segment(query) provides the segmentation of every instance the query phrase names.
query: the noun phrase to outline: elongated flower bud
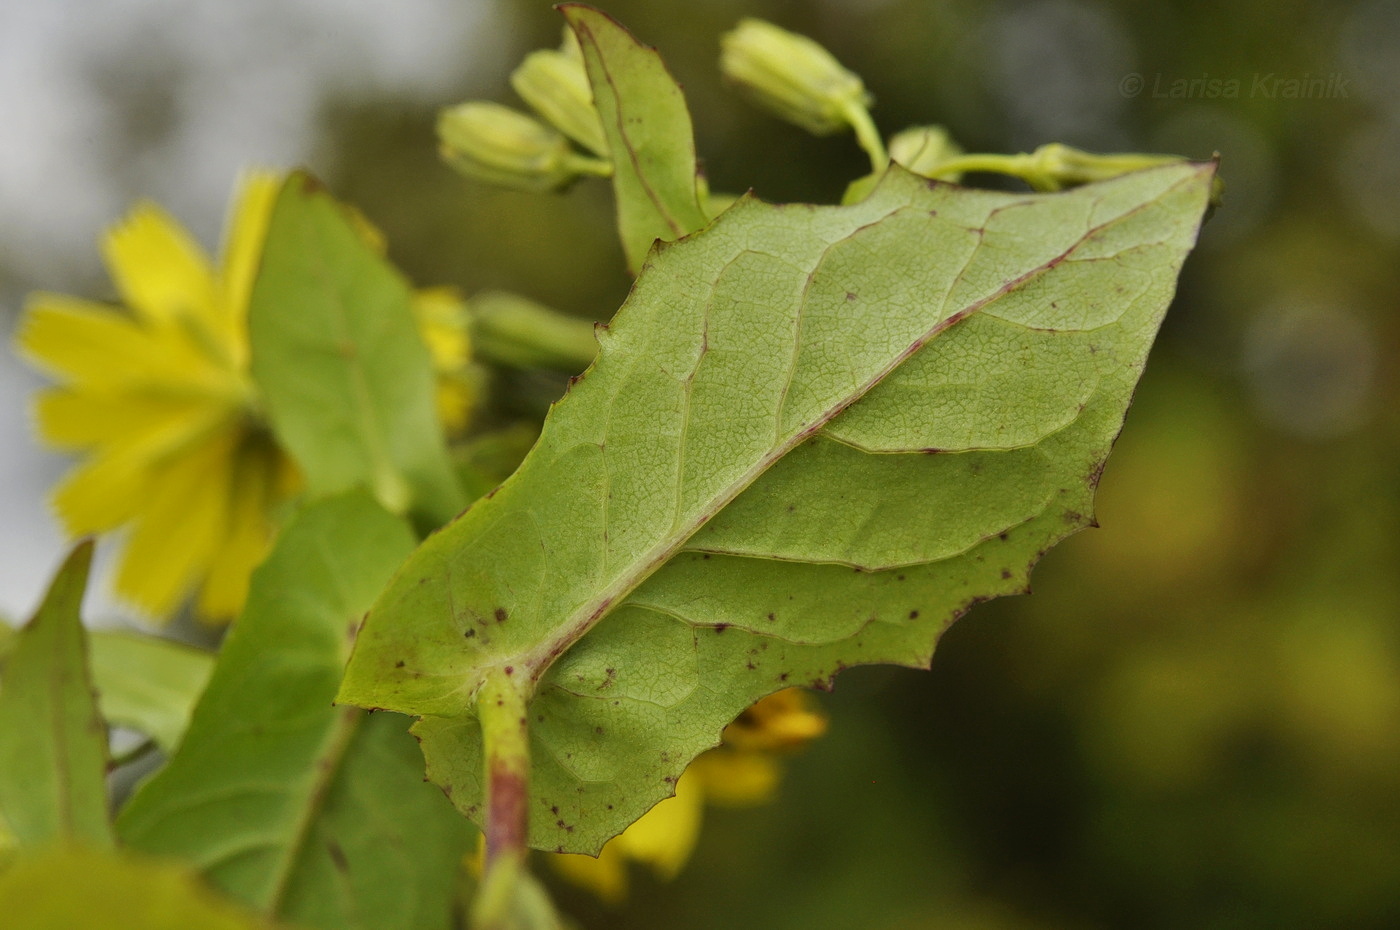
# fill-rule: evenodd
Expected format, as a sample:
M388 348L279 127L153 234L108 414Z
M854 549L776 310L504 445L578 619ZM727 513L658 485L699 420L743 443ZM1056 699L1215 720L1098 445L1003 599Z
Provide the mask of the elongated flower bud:
M768 22L752 18L742 20L736 28L721 38L721 69L723 74L761 105L783 118L819 135L830 134L854 126L852 111L864 112L871 100L860 78L845 68L823 47L809 38L789 32Z
M1031 185L1040 190L1053 191L1112 178L1134 171L1183 160L1178 156L1157 155L1137 153L1115 154L1095 154L1059 143L1049 143L1036 149L1030 156L1032 169L1024 176Z
M511 84L520 97L554 127L584 147L601 156L608 155L607 145L593 98L591 88L581 56L577 52L576 39L571 49L569 42L573 32L568 32L562 50L541 50L529 54L511 75Z
M450 165L465 175L494 184L534 192L557 190L567 185L580 174L578 160L563 135L522 113L498 104L486 102L469 102L446 109L440 114L437 126L441 154Z

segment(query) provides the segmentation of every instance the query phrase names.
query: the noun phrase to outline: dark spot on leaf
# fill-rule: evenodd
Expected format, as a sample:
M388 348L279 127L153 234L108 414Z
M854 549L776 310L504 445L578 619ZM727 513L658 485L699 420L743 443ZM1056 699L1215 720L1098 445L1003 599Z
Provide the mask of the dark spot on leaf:
M775 615L772 611L767 614L767 619L771 622L776 620Z
M757 670L757 665L751 660L747 662L747 670Z
M898 574L896 577L897 581L904 581L906 577L902 574Z
M853 301L857 299L857 295L852 292L848 291L845 294L845 299L848 301Z
M1008 567L1001 570L1001 577L1004 579L1010 579L1013 574Z
M550 808L551 813L557 817L559 814L559 809L557 805Z
M470 628L464 631L464 638L470 639L476 636L477 634L475 629Z
M998 539L1005 542L1008 538L1008 533L1004 531L998 534Z
M709 553L703 553L702 555L702 559L707 560L711 557Z
M717 634L722 634L729 628L731 624L727 623L720 623L715 625L714 629Z
M405 660L398 660L395 664L395 668L401 668L405 667Z
M497 623L505 622L508 617L507 611L502 607L497 607L494 612L494 617Z
M504 669L505 674L509 676L514 674L514 666L506 666Z
M908 619L912 620L919 618L919 610L911 610L908 615Z
M339 843L332 839L328 839L326 845L327 851L335 869L343 874L348 874L349 869L349 865L344 852Z
M789 673L784 672L779 675L779 682L786 682L789 677Z
M595 726L594 731L596 735L603 735L604 731L603 727L599 726Z

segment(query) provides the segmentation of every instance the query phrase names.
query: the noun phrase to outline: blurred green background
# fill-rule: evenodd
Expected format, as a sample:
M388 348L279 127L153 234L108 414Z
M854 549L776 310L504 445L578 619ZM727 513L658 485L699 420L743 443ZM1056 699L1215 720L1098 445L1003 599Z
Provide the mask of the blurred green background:
M1052 140L1098 150L1152 150L1221 157L1227 197L1191 259L1099 496L1101 526L1053 550L1036 574L1034 595L981 606L943 639L931 671L852 669L824 699L832 732L791 763L780 803L753 811L712 810L691 867L665 886L637 871L630 906L614 911L564 887L560 899L585 927L1020 930L1051 928L1390 928L1400 926L1400 429L1395 365L1400 312L1400 5L1393 2L1178 2L833 0L666 3L614 0L605 7L663 53L692 100L700 152L715 190L754 189L763 199L834 201L865 160L848 138L817 139L763 116L723 87L715 69L719 34L747 14L814 36L867 81L883 131L941 121L968 150L1019 151ZM627 292L606 186L585 183L559 198L499 192L456 177L436 160L432 129L436 108L473 96L513 102L505 78L523 53L558 42L560 19L545 2L409 3L371 23L355 3L257 3L218 32L221 4L190 4L193 13L89 39L59 71L105 91L51 152L20 131L0 143L0 297L9 316L32 287L104 296L108 286L94 260L96 234L137 195L163 200L212 244L237 164L304 161L385 230L393 256L417 283L509 288L581 316L605 319ZM300 142L202 107L231 106L182 32L180 24L269 54L225 63L241 107L275 106ZM6 436L7 538L22 507L14 489L48 483L62 463L27 452ZM278 69L364 23L358 60L311 71L319 89ZM12 7L0 87L11 108L35 79L17 63L15 27L50 16ZM46 194L68 225L21 203L15 186L33 161ZM553 385L502 378L497 400L523 406ZM4 407L18 410L31 383L6 357ZM1326 79L1324 91L1293 100L1272 79ZM88 187L64 180L44 158L91 166ZM101 3L111 24L131 21L121 4ZM204 119L205 142L187 141L189 121ZM35 126L74 116L38 112Z

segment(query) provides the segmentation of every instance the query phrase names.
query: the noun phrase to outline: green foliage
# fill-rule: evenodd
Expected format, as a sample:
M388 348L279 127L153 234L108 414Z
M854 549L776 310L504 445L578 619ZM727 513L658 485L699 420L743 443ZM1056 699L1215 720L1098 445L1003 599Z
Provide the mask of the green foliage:
M618 226L630 271L638 273L654 240L672 241L702 226L707 219L699 203L693 130L683 94L654 49L643 46L606 14L580 4L565 4L560 7L578 37L612 162Z
M411 314L409 284L376 250L363 223L304 175L294 175L284 184L276 202L249 310L254 374L279 440L301 467L312 495L334 494L357 486L372 488L379 501L396 514L410 510L439 523L465 504L453 479L433 404L432 368Z
M34 618L17 636L0 691L0 821L22 849L71 840L104 847L112 842L105 782L107 759L106 732L97 710L86 660L87 638L81 622L80 611L92 557L92 542L81 543L71 552L59 570Z
M52 850L19 862L0 874L0 913L4 913L6 930L253 930L272 930L272 924L212 896L188 869L174 864L80 847Z
M837 207L712 197L700 176L686 100L658 55L596 9L563 5L578 44L537 57L516 83L549 121L609 161L577 154L562 134L498 104L463 104L443 117L447 157L464 172L539 191L610 173L624 253L637 282L611 325L592 330L514 295L477 295L470 307L478 361L585 371L536 430L509 412L449 449L434 407L434 363L413 315L411 285L386 261L374 230L305 175L292 175L276 196L250 301L246 418L296 464L305 484L217 657L122 633L95 639L91 689L78 613L91 546L75 550L34 622L18 636L0 697L0 822L25 855L0 880L0 902L20 885L54 889L83 869L96 876L91 903L44 902L23 926L250 926L179 873L126 857L73 850L35 859L27 848L66 840L109 845L104 719L146 732L166 757L120 812L116 836L133 851L180 860L259 917L327 930L455 927L463 862L478 837L422 772L485 831L485 872L473 912L479 930L557 927L547 892L528 872L524 847L592 854L672 792L689 763L756 700L791 686L824 687L853 664L927 665L942 631L977 602L1026 590L1031 569L1049 547L1093 521L1093 492L1215 188L1215 166L1161 156L1100 156L1052 146L1030 156L967 155L928 129L904 167L889 162L860 79L813 42L751 21L730 37L727 74L794 121L822 131L851 127L874 166ZM997 169L1058 193L975 192L930 178ZM148 893L147 912L109 904L120 883Z
M456 866L474 838L466 823L444 815L450 811L440 793L422 783L421 764L403 718L331 706L355 624L397 564L412 550L413 538L407 526L359 493L309 506L285 530L274 553L255 575L248 607L223 646L212 677L196 707L187 734L168 764L143 785L119 816L120 838L134 849L187 861L228 893L268 913L322 928L449 927Z
M109 723L128 727L150 736L159 748L168 753L174 750L184 732L194 705L209 679L214 663L213 654L165 639L111 631L100 631L89 635L91 672L103 718Z
M531 694L535 758L531 843L544 848L591 853L671 790L681 771L748 704L787 685L822 682L847 665L877 662L923 665L944 625L976 600L1023 589L1030 566L1048 546L1091 521L1091 492L1206 204L1213 168L1178 164L1054 197L968 192L894 171L868 200L851 207L778 207L742 200L705 231L657 252L606 335L599 360L553 410L531 455L499 491L424 543L375 604L345 677L341 700L428 716L417 725L432 776L466 814L480 815L483 766L471 700L487 669L505 669Z

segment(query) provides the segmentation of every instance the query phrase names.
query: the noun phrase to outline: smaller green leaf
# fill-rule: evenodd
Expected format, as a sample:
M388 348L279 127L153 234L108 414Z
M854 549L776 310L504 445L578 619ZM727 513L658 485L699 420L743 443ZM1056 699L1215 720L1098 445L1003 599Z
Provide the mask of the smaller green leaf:
M682 92L655 49L639 43L624 27L602 12L582 4L566 3L559 7L578 38L614 168L613 180L617 206L619 230L630 271L638 274L654 240L673 241L702 227L708 221L698 199L696 159L692 124Z
M81 848L60 848L22 859L0 875L0 914L4 914L6 930L228 930L270 930L272 925L215 896L183 867L129 855Z
M437 524L453 516L465 503L453 477L435 409L432 365L411 313L411 286L371 243L352 213L305 175L297 173L287 180L274 206L260 268L249 303L252 370L279 440L302 468L312 496L326 496L357 487L370 488L381 503L394 513L415 512Z
M170 640L127 632L97 631L90 635L92 673L103 717L110 723L128 727L150 736L164 752L173 752L187 726L193 706L206 685L215 663L211 653Z
M104 846L112 843L105 778L107 759L107 733L97 709L87 666L85 632L81 624L80 610L90 568L93 547L89 540L76 546L59 570L33 620L18 635L0 690L0 810L11 834L20 846L39 846L62 840L78 840Z
M135 849L189 861L224 891L271 914L327 930L373 930L402 927L437 930L449 928L460 858L472 847L473 833L437 789L423 783L423 761L402 717L332 706L354 630L368 606L415 544L410 528L360 491L309 505L286 526L269 558L253 575L247 607L227 638L183 740L166 766L140 788L118 818L121 839Z

